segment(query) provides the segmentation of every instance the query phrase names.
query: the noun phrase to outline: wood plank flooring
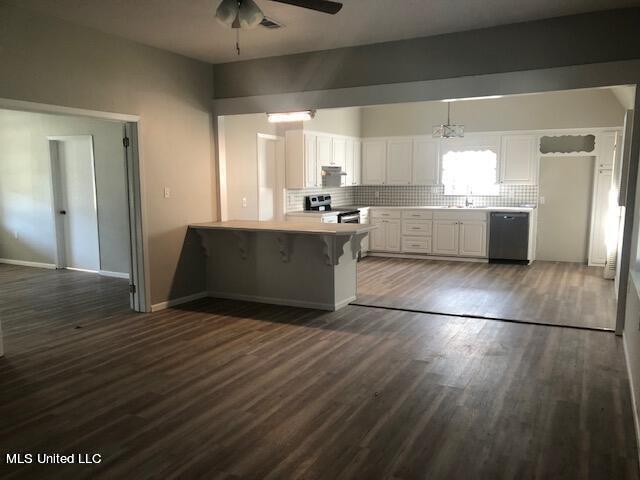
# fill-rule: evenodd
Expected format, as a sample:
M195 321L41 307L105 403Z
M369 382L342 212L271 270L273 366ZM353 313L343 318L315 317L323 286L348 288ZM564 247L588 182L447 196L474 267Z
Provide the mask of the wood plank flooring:
M495 264L372 257L367 257L358 263L358 297L355 303L442 313L501 318L530 322L556 324L567 326L614 329L616 305L613 281L602 278L602 268L585 266L573 263L536 261L530 266L507 264Z
M352 306L333 313L219 300L204 300L152 314L126 312L126 282L75 272L49 272L0 266L0 302L8 356L0 360L0 452L101 453L101 465L7 465L0 461L2 479L121 479L395 479L638 479L638 458L621 340L610 333L383 310Z

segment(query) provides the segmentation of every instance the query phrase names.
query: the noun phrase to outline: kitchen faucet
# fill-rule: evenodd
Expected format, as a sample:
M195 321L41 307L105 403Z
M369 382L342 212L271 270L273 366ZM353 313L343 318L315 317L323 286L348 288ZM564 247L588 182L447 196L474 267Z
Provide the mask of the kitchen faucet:
M469 199L468 195L465 200L465 207L469 207L473 206L473 201Z

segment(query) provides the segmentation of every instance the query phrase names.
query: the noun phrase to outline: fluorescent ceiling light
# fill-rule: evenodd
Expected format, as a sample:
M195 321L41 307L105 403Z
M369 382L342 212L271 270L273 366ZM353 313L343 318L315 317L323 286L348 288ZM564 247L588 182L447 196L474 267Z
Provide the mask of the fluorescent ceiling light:
M504 96L502 95L492 95L488 96L474 97L459 98L443 99L442 102L451 102L462 101L477 100L496 99L501 98Z
M294 122L311 120L315 116L315 111L311 110L306 110L304 111L291 112L273 113L267 113L268 121L271 123Z

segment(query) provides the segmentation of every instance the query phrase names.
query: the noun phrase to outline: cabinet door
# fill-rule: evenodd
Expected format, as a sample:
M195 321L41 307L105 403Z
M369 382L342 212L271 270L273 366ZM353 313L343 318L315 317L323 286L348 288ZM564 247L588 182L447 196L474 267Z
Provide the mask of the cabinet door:
M500 183L509 184L535 184L537 181L537 170L536 137L533 135L504 135L502 139L500 178Z
M330 164L333 166L340 166L344 171L346 167L346 149L347 139L334 137L332 140L332 145L333 153Z
M360 185L362 182L361 176L362 166L361 152L362 148L362 142L356 139L353 143L353 180L352 185Z
M316 160L317 164L316 173L319 186L322 186L322 166L331 166L333 161L333 156L332 137L325 135L317 135L316 142Z
M486 257L487 253L486 248L486 239L487 237L486 222L482 221L460 221L460 239L459 252L460 256Z
M612 171L608 169L596 169L595 189L593 201L593 221L590 245L589 250L589 265L605 265L607 257L606 236L609 207L609 191L611 187Z
M306 187L314 187L319 186L318 182L316 158L316 135L304 133L304 140L305 184Z
M440 149L440 142L435 139L415 139L413 149L414 153L413 158L413 168L412 183L416 185L437 185L439 181Z
M386 251L386 220L373 220L371 223L377 227L377 228L371 231L369 236L370 238L370 249L376 251Z
M401 140L388 140L387 146L386 184L393 185L407 185L411 184L412 176L412 169L413 147L411 139L403 139Z
M435 255L458 255L459 231L459 226L457 221L449 220L434 220L433 225L432 250Z
M382 140L364 140L362 143L362 183L366 185L384 185L386 177L386 141Z
M400 251L401 247L401 224L400 220L385 220L386 228L386 251Z
M354 139L346 139L345 162L345 167L344 169L347 175L343 179L343 185L349 186L354 185Z

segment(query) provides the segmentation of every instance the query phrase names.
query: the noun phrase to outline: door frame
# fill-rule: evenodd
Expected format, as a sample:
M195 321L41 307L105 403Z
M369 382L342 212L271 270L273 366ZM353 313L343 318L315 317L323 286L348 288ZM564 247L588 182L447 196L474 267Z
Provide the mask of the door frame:
M286 196L285 192L286 182L284 142L284 137L268 134L256 133L256 161L257 201L257 214L258 220L260 215L260 164L258 160L260 146L259 145L260 139L275 141L276 143L275 159L276 163L276 201L277 207L274 216L277 221L284 220L286 212Z
M150 312L150 293L147 222L146 210L142 201L145 189L143 180L144 164L139 151L139 130L141 122L139 115L125 114L78 108L3 98L0 98L0 108L28 112L61 115L86 117L116 122L123 124L123 159L126 169L130 232L130 305L133 310L139 312ZM0 325L0 356L2 356L2 338ZM127 137L128 143L124 142Z
M100 239L99 208L97 200L97 193L94 142L93 135L59 135L46 137L49 143L50 159L49 165L50 169L51 191L51 199L52 197L51 210L55 231L55 264L57 269L64 268L75 270L88 271L97 273L102 269L101 256ZM96 226L97 232L98 270L96 271L68 267L65 250L65 244L66 240L64 229L64 223L58 213L60 208L61 182L59 166L59 151L57 147L59 142L65 141L74 139L89 139L91 147L91 163L92 189L95 207Z

